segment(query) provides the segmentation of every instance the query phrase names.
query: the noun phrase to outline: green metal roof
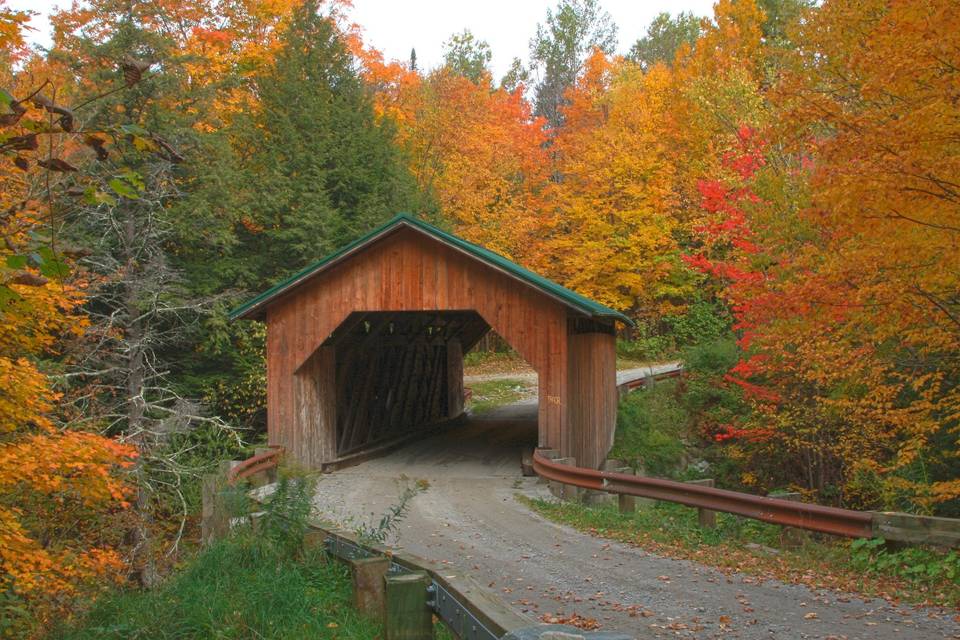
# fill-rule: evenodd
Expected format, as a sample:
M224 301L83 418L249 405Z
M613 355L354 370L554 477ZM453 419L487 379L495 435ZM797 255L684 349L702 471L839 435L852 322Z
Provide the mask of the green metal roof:
M614 319L632 326L632 321L622 313L598 303L518 265L502 256L480 246L467 241L407 214L399 214L383 225L344 247L277 284L230 312L230 319L258 317L272 300L289 291L308 279L355 253L366 246L404 226L420 231L481 261L516 278L588 316Z

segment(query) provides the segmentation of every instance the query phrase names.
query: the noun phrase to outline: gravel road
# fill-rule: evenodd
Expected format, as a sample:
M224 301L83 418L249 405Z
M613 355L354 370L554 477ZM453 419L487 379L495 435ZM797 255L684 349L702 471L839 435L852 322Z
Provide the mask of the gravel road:
M519 464L521 448L536 444L536 403L535 399L470 419L465 425L408 446L382 458L320 477L315 505L328 518L350 529L361 522L376 523L385 509L397 501L403 483L422 478L429 481L430 488L414 500L398 531L397 546L428 559L452 574L466 571L534 620L545 614L576 614L597 619L605 630L627 631L639 638L702 638L862 640L960 638L960 629L952 611L893 606L881 600L863 600L851 595L724 573L689 561L661 557L630 546L591 537L539 517L516 500L516 494L550 496L534 478L521 478Z

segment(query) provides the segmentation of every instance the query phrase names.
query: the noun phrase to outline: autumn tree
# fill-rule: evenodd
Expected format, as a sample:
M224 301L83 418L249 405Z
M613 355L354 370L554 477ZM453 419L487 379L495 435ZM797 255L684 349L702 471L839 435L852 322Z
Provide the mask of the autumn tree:
M599 0L561 0L555 9L548 9L545 22L537 26L536 34L530 42L530 68L539 77L535 89L535 114L546 119L549 125L557 127L562 124L562 110L565 92L574 84L587 58L595 48L611 55L617 43L617 28L610 15L601 6Z
M28 16L0 7L0 58L11 63L0 71L0 234L2 241L0 268L0 588L5 596L0 608L0 632L24 636L37 631L65 612L77 596L94 594L105 584L124 575L119 536L112 535L113 515L125 507L129 491L121 471L132 463L133 449L92 431L57 424L57 404L62 396L54 381L61 375L64 343L83 334L87 323L80 310L85 294L85 282L72 266L75 255L60 237L62 203L97 186L85 168L107 148L94 152L82 143L92 135L111 136L116 129L92 132L84 125L85 105L73 101L72 83L26 51L21 32ZM122 90L123 82L101 91Z
M489 65L492 55L490 48L487 42L476 38L468 29L452 36L444 43L444 66L454 74L465 77L476 83L480 82L484 76L489 74Z
M596 49L574 87L567 92L562 113L564 125L554 136L552 149L560 178L550 191L550 226L541 270L567 286L611 306L649 319L675 311L671 302L681 301L682 285L677 254L674 182L675 176L663 132L668 123L670 73L660 65L647 72L629 61L612 60Z
M646 34L635 42L631 47L628 57L645 69L659 62L669 65L673 63L677 51L684 43L692 48L700 34L700 19L689 12L681 12L672 18L669 13L661 12L653 20L647 28Z

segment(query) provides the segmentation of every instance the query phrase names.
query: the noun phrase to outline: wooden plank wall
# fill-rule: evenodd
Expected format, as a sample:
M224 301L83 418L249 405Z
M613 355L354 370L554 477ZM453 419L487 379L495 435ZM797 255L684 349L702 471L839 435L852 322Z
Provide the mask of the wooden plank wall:
M309 398L302 385L294 385L294 375L352 311L476 310L491 327L514 347L539 374L539 446L559 449L566 456L578 448L567 429L569 393L567 339L568 307L523 283L410 228L403 227L271 304L267 311L267 361L268 427L270 444L285 445L293 458L311 466L330 455L326 436L318 437L316 421L305 412L296 410Z
M569 427L573 444L569 455L576 458L577 466L600 468L612 446L616 422L618 399L616 384L616 353L615 336L611 333L571 333L568 338L569 370Z

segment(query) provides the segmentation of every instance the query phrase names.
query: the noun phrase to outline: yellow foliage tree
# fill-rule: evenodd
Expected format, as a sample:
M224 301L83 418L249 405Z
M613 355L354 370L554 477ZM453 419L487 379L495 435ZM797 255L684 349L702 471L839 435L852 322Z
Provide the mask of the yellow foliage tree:
M553 186L550 199L549 236L542 270L567 286L618 309L654 317L675 311L681 292L672 278L677 269L675 170L664 133L668 126L670 73L664 66L655 66L646 73L630 62L608 59L599 49L586 61L585 70L567 96L568 104L564 109L564 126L554 136L552 149L558 178Z

